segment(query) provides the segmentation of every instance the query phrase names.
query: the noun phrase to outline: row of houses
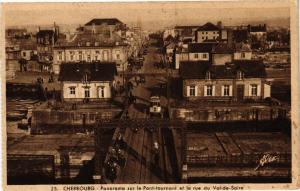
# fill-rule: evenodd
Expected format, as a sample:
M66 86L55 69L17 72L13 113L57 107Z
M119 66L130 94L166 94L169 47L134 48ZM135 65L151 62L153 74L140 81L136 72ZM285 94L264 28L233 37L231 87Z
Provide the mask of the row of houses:
M140 30L138 34L135 30L128 27L118 19L114 18L101 18L99 19L93 19L84 25L77 28L75 33L61 33L59 27L54 23L53 27L49 28L39 28L38 32L31 39L26 41L32 45L31 47L25 49L24 46L19 46L20 39L6 41L12 42L6 46L6 58L12 60L24 59L28 61L34 58L40 65L41 71L50 71L59 74L61 64L66 63L75 63L85 61L87 64L93 61L110 62L116 62L116 64L118 71L122 71L126 70L128 57L137 55L139 50L142 45ZM12 37L16 36L14 34L8 33Z
M185 100L193 101L197 100L226 101L261 100L270 96L271 90L270 82L267 77L263 60L253 59L251 44L247 39L243 41L234 37L232 32L233 26L230 31L219 22L217 25L211 23L207 23L202 26L187 26L175 27L174 32L175 36L172 37L170 31L167 32L168 36L164 40L165 48L165 55L168 62L173 64L174 68L177 69L182 80L182 95ZM249 25L245 28L237 28L234 30L246 30L257 35L262 37L266 30L266 25L261 25L255 28Z
M210 43L231 41L233 40L237 42L249 41L253 37L260 41L265 41L267 33L267 28L266 24L262 25L258 25L252 26L254 25L240 26L222 26L222 22L218 21L217 26L210 22L207 23L201 26L197 25L187 26L176 26L172 29L168 29L164 32L164 36L165 40L168 36L172 36L174 38L179 38L179 40L187 42L210 42Z
M62 83L62 97L64 102L76 102L80 101L99 102L110 100L113 96L117 85L116 80L117 75L127 70L129 59L137 56L142 46L143 39L142 38L143 35L141 29L137 30L136 28L130 29L118 19L113 18L111 19L93 19L81 27L77 29L77 33L57 42L53 48L53 72L59 75L59 79Z

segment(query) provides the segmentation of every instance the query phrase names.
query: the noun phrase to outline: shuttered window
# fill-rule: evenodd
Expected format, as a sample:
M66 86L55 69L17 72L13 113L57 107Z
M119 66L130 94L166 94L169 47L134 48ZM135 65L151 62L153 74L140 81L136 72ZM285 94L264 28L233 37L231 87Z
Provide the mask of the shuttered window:
M252 96L258 96L258 85L256 84L250 84L249 89L249 95Z
M224 96L229 96L230 94L230 88L229 87L231 86L227 85L226 85L222 86L223 91L222 89L223 95Z
M197 96L197 86L193 85L189 86L187 86L187 97L196 96Z

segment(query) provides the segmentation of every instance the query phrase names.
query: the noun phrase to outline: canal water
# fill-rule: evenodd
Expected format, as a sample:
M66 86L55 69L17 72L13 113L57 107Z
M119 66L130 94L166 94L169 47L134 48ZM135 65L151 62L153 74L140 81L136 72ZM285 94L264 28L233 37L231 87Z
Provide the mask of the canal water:
M27 117L31 115L30 113L34 107L40 103L40 101L36 99L30 99L12 98L8 98L7 96L6 105L6 113L7 133L27 133L27 130L25 129L18 128L18 123L20 123L25 120L27 121Z

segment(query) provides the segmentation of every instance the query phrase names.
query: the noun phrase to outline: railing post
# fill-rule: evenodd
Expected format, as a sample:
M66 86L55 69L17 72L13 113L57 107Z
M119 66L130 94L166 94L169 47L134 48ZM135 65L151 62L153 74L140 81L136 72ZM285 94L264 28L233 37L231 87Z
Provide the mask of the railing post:
M183 123L181 131L181 160L182 165L181 178L181 182L183 183L187 183L188 179L187 171L188 169L186 158L187 156L187 148L186 131L186 123Z

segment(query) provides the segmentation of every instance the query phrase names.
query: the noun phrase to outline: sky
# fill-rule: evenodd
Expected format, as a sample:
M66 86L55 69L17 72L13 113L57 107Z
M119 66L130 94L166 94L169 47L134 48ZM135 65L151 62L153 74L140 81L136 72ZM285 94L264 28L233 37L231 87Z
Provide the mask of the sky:
M148 29L155 28L155 29L174 25L195 24L203 24L208 21L215 22L220 20L227 25L231 25L245 23L254 21L263 22L269 22L279 21L284 22L280 19L289 19L289 7L288 3L275 3L271 4L263 3L237 3L231 2L227 3L221 2L154 2L150 3L148 2L114 3L8 3L4 4L4 19L6 27L13 26L40 25L49 25L55 22L59 25L62 24L68 24L75 25L84 24L93 18L117 18L127 24L134 24L140 21L143 27Z

